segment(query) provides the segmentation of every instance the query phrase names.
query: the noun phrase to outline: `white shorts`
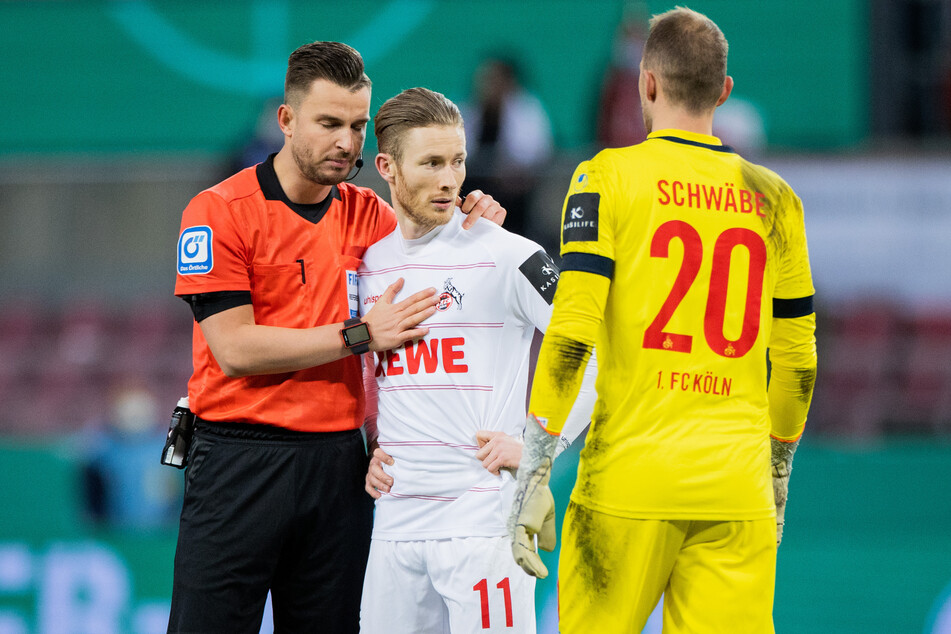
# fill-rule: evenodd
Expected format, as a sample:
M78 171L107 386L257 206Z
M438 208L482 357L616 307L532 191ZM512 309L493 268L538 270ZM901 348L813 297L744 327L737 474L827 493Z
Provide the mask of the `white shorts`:
M536 634L534 597L535 579L527 574L514 562L508 537L470 537L419 541L398 541L372 540L363 590L360 620L362 634L481 634L485 633Z

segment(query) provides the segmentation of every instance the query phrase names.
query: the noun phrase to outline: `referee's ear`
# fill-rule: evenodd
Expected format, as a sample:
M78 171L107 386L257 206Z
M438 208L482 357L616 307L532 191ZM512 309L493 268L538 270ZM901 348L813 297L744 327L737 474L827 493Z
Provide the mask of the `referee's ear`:
M290 138L293 133L293 125L295 118L295 114L292 107L285 103L280 105L277 112L278 123L285 137Z

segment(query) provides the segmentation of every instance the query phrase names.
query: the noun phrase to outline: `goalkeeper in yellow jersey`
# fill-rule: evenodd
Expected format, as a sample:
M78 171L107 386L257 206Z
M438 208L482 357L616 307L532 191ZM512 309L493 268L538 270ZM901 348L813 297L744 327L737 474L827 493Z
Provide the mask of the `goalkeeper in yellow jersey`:
M535 375L517 491L509 523L515 558L529 574L547 575L534 546L554 547L553 502L547 484L557 438L578 390L590 350L598 347L597 401L564 524L559 570L560 632L639 632L662 595L664 632L771 632L776 550L780 541L790 466L812 396L816 367L814 297L801 201L777 174L745 160L711 134L715 108L728 98L734 82L726 73L727 43L720 29L706 16L679 7L652 19L638 81L649 139L629 148L605 150L576 168L563 210L561 277ZM772 366L767 389L767 353Z

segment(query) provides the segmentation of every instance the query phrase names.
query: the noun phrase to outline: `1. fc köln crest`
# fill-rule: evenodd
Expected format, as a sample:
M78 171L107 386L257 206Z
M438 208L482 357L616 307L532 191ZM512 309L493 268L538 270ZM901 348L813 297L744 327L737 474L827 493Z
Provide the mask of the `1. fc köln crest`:
M448 310L454 303L460 311L462 307L462 300L464 296L452 283L452 277L446 279L443 286L444 290L439 296L439 300L436 307L438 311L443 311Z

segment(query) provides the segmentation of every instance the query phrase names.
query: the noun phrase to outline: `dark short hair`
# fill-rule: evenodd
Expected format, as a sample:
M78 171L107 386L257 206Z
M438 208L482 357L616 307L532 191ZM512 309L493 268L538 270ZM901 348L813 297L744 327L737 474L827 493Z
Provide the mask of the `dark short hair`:
M406 132L411 129L441 125L448 126L465 126L458 106L442 94L424 88L418 87L408 89L389 99L380 107L374 119L374 129L379 151L391 155L398 163L402 158L402 141Z
M714 108L722 92L727 71L728 42L719 27L705 15L683 7L677 8L655 16L650 20L650 32L644 46L643 59L644 68L658 74L662 81L665 92L673 103L686 107L688 111L696 114Z
M285 103L295 101L310 88L314 80L323 79L354 92L364 87L371 88L371 82L364 70L363 58L358 51L344 43L328 41L318 41L298 47L289 57L284 90Z

